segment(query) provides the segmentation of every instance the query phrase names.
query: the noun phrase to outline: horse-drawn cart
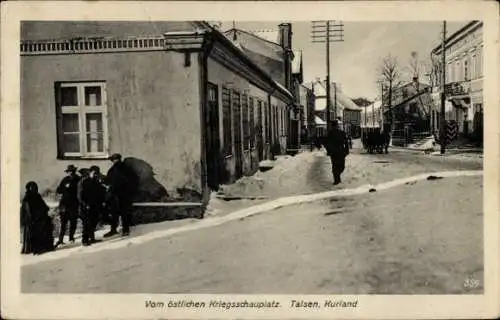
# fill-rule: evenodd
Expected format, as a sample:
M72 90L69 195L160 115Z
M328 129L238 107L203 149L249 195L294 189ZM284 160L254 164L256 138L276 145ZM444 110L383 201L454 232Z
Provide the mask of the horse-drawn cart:
M361 126L361 136L363 147L368 153L373 153L377 152L381 154L385 152L387 155L390 141L390 132L387 126L382 127L378 126Z

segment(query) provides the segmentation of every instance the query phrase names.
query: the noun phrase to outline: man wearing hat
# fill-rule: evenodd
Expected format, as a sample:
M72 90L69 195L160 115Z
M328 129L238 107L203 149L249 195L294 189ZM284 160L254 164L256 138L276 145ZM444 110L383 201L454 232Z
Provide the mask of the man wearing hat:
M70 223L69 238L70 242L74 242L74 235L76 230L78 214L79 204L77 194L77 188L80 177L76 174L77 168L73 165L69 165L65 171L67 176L63 178L56 191L61 197L59 205L60 223L60 229L59 238L56 244L56 246L63 244L64 237L66 232L67 224Z
M92 229L94 232L99 222L103 215L104 208L103 206L105 201L106 195L106 189L104 185L104 178L101 172L99 167L95 165L90 167L90 177L92 181L91 188L91 192L94 205L93 212L93 224Z
M111 213L111 231L107 233L103 237L109 237L117 234L118 219L121 218L122 230L122 235L128 236L130 231L132 202L138 183L138 178L136 174L125 165L120 154L115 153L109 158L113 163L106 176L105 183L109 188L108 193L109 191L111 197L117 201Z
M80 203L80 209L83 226L82 243L85 247L95 242L95 231L103 198L102 186L101 186L97 177L99 170L98 166L93 166L89 169L80 169L80 173L82 177L78 185L78 199Z
M340 129L338 120L333 120L332 123L331 128L327 135L326 142L325 146L328 154L331 160L332 166L332 172L334 180L333 183L335 185L341 183L341 175L345 168L345 159L349 152L349 145L347 137L344 131Z

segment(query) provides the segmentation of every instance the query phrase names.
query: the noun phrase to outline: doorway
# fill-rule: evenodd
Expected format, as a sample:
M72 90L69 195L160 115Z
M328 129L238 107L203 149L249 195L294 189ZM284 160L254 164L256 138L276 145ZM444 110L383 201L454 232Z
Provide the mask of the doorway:
M219 125L219 97L218 86L208 82L207 115L207 129L206 142L207 164L207 185L213 190L218 190L220 182L219 180L220 172L220 148Z

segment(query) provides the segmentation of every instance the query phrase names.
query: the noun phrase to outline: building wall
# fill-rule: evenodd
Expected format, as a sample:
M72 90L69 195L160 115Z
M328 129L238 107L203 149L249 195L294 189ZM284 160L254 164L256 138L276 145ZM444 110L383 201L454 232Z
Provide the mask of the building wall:
M275 142L279 143L280 149L280 153L282 154L286 153L287 147L287 123L286 119L289 118L287 110L287 105L282 101L271 95L271 104L277 108L276 115L277 113L277 117L273 124L273 133L274 131L273 137L276 137L278 139Z
M268 104L269 100L269 93L252 84L247 80L219 63L213 59L209 57L207 63L208 77L208 81L213 84L217 85L219 96L219 126L221 149L224 149L223 121L222 91L224 87L235 90L241 94L245 94L249 97L253 97L254 101L254 122L256 122L257 116L257 101L261 101ZM252 149L242 147L243 161L243 174L250 175L258 169L258 161L271 158L271 143L263 144L263 159L259 159L256 143ZM236 171L235 146L232 142L231 151L231 156L224 157L224 168L229 176L229 182L238 179ZM271 99L271 105L277 105L283 108L284 104L273 96ZM286 136L282 141L282 148L286 148ZM265 141L264 135L267 131L263 127L262 140ZM231 121L232 132L235 130L233 121ZM243 137L243 128L240 126L241 134ZM264 109L262 119L264 119ZM263 121L260 122L263 126Z
M470 30L463 35L460 40L456 42L448 48L446 50L447 72L446 77L447 83L472 80L480 78L483 76L483 59L483 34L482 27L474 30Z
M478 24L465 30L454 39L445 52L446 64L446 83L460 82L463 87L468 91L465 94L469 96L470 102L469 108L455 110L452 119L458 122L460 132L464 134L464 121L467 121L469 125L469 134L473 127L473 118L477 112L482 112L483 108L483 78L484 74L483 61L484 54L483 37L483 29L482 24ZM435 55L440 55L442 50L438 50ZM440 83L440 77L436 74L438 81L438 86ZM437 86L436 91L441 90Z
M105 80L106 86L108 115L107 120L109 135L109 154L119 152L125 157L136 157L149 163L157 174L156 179L171 193L179 187L191 188L201 192L201 140L200 129L199 70L197 59L193 58L191 67L184 67L184 55L178 53L157 51L151 52L107 53L68 55L22 56L21 61L21 161L22 183L32 179L38 182L41 190L55 188L66 166L71 163L81 167L87 167L96 164L105 172L111 163L107 160L57 160L57 153L55 91L54 85L55 81L72 81Z

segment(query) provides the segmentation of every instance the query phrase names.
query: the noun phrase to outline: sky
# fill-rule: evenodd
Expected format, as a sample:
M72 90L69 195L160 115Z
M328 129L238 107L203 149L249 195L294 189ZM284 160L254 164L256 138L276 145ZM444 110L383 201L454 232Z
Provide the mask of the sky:
M430 60L430 53L433 48L440 44L442 33L442 21L373 22L365 21L344 21L344 42L332 42L330 49L330 76L331 80L339 83L343 91L351 98L362 97L373 99L380 94L380 86L377 82L382 58L390 54L397 58L402 74L402 80L410 82L409 65L412 50L417 52L418 59L423 62ZM292 22L292 30L293 34L292 45L294 50L302 50L303 56L305 82L313 81L317 78L326 79L326 52L324 43L311 43L311 22L299 22ZM277 30L279 24L285 21L268 22L247 22L235 21L235 27L246 31L267 30ZM447 34L450 35L468 22L466 21L447 22ZM222 22L221 28L222 32L231 28L234 22ZM429 81L426 76L420 79L425 83Z

